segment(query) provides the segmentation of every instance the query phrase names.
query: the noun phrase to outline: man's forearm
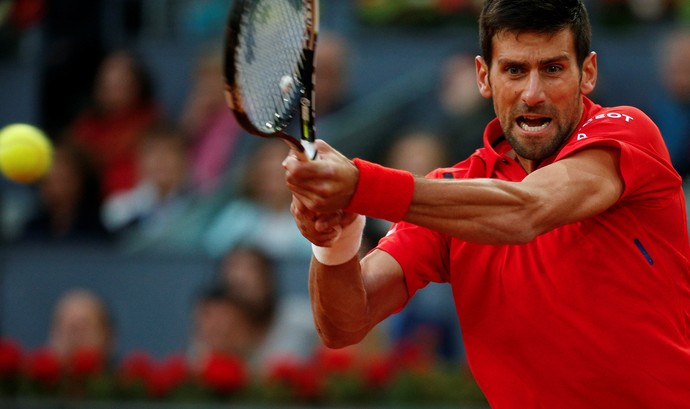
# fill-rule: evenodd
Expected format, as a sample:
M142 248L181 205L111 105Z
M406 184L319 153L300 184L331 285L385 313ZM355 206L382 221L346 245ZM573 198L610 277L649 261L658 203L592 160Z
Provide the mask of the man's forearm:
M372 327L369 312L367 294L361 274L360 259L356 256L349 261L341 265L331 266L325 265L313 258L310 268L309 288L314 318L317 330L325 345L332 348L339 348L357 343L362 340Z

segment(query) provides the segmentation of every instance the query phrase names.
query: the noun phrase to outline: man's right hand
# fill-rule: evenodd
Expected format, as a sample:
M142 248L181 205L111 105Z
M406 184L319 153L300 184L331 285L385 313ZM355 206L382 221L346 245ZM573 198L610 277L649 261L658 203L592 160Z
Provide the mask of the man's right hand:
M358 181L359 171L352 161L321 140L317 140L315 144L318 158L310 161L300 160L292 151L283 162L286 173L286 184L304 206L313 212L320 214L333 214L346 207L350 202L354 194Z
M329 247L334 241L338 239L341 231L355 220L357 214L338 211L327 213L316 213L307 208L300 200L297 196L293 195L291 207L291 212L302 235L315 245L323 247Z

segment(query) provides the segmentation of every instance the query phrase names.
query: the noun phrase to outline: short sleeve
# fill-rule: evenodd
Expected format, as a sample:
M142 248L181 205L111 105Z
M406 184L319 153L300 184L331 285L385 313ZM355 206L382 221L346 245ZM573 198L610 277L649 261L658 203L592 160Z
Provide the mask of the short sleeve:
M680 177L671 164L670 157L660 132L654 123L641 111L632 107L603 108L590 117L561 151L556 160L566 157L587 148L597 146L614 148L620 152L620 173L626 187L620 200L656 199L669 196L662 194L665 190L679 187Z
M402 267L410 297L418 290L424 287L430 282L448 282L449 249L444 235L426 228L405 222L400 222L393 225L386 236L379 241L377 248L390 254Z

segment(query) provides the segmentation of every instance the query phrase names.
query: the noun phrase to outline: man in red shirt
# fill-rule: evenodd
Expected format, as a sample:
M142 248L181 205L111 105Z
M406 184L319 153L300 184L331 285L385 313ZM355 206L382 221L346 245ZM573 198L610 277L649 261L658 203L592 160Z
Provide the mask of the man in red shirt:
M430 282L451 283L470 367L489 402L494 408L690 408L690 247L681 179L670 163L669 153L656 126L641 110L627 106L604 108L587 99L597 80L597 55L590 51L591 30L584 4L578 0L486 0L480 18L481 56L476 58L477 83L482 96L493 99L497 118L486 126L483 148L451 168L435 170L426 179L357 159L350 161L321 140L317 144L320 159L308 162L289 156L284 163L287 181L293 193L293 215L303 234L313 243L314 257L310 273L310 289L317 328L326 346L340 347L359 342L376 324L402 308L414 293ZM364 215L396 222L386 237L361 261L357 255L364 223Z

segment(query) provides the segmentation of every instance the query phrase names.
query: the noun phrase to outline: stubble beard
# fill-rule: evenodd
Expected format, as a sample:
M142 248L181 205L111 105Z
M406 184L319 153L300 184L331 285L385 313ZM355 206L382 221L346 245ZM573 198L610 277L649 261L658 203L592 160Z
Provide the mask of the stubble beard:
M533 108L521 106L512 110L510 114L510 120L506 121L502 124L503 131L506 138L517 155L522 158L533 161L539 162L555 154L569 137L575 129L579 121L579 117L564 124L560 119L564 117L570 117L570 115L559 115L557 111L544 108ZM537 114L550 117L552 122L551 126L556 126L555 135L545 142L540 139L539 141L523 140L514 135L513 131L518 117L527 114Z

